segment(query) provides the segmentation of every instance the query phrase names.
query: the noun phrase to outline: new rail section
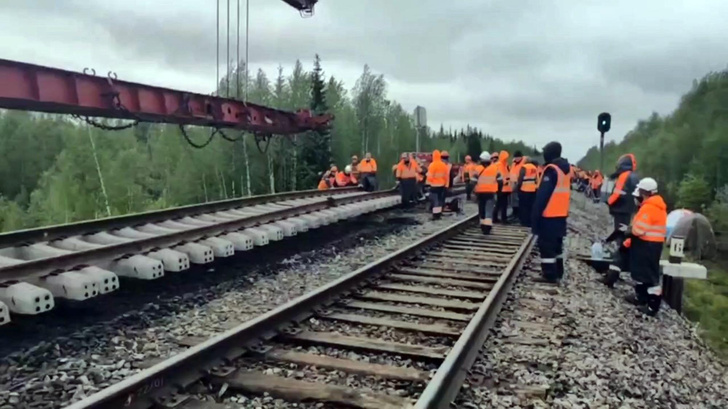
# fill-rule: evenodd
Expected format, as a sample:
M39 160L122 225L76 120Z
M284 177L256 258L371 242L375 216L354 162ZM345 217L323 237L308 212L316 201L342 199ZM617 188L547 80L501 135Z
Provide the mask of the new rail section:
M159 279L166 273L183 271L190 268L191 264L208 264L219 258L223 258L325 225L398 204L399 198L395 191L363 192L355 187L323 191L302 191L221 201L112 218L33 229L0 234L0 325L10 322L10 314L35 315L53 309L56 297L80 301L117 290L120 276L143 280Z
M475 216L471 216L252 320L213 338L182 341L189 349L73 405L69 409L180 407L222 408L218 398L231 391L261 395L266 394L289 401L318 401L326 405L382 409L411 407L420 408L447 408L456 396L526 258L531 252L534 237L522 227L496 226L491 236L482 236ZM396 382L399 394L384 386L370 385L366 390L350 386L348 382L317 382L318 376L290 376L290 367L305 371L332 370L354 377L364 377L369 382Z

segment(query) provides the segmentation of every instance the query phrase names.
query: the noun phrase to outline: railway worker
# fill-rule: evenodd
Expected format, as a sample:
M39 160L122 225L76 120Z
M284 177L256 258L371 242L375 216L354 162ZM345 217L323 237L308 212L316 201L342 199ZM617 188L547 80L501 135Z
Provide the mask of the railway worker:
M512 211L512 218L519 218L520 198L517 186L518 179L523 165L525 163L523 155L520 150L516 150L509 170L509 179L512 191L513 192L510 196L510 200Z
M520 212L519 215L521 225L528 227L531 227L531 213L536 193L537 173L538 173L537 166L538 162L529 158L524 158L524 163L519 172L515 190L518 192Z
M479 164L473 161L470 155L465 155L465 165L461 169L461 173L460 180L466 184L466 198L469 202L471 199L471 195L477 182L477 180L473 177L473 173Z
M557 142L551 142L543 147L543 155L546 163L540 185L537 190L531 216L532 230L533 234L538 236L538 245L541 258L542 277L539 281L556 283L563 277L564 271L563 248L563 240L566 235L570 201L570 179L568 175L570 170L569 163L561 157L562 146Z
M347 165L343 172L338 172L336 175L335 185L337 187L356 186L358 183L356 177L352 173L352 165Z
M434 149L433 153L432 162L428 167L426 179L426 183L430 187L429 191L430 199L432 206L432 212L433 220L437 220L441 218L444 204L444 193L447 187L449 179L449 168L447 164L442 161L440 151Z
M615 173L610 176L611 179L616 179L615 185L607 201L609 208L609 213L613 216L614 232L618 231L622 225L628 225L636 208L634 201L630 196L634 190L639 180L639 176L635 173L637 164L635 156L630 153L621 156L618 160ZM620 243L623 239L624 235L616 235L615 237Z
M595 170L592 174L589 183L593 195L593 199L595 203L599 203L601 187L603 183L603 176L599 170Z
M352 155L351 160L350 167L351 165L351 172L354 176L354 177L358 179L359 178L359 174L358 169L359 160L357 155Z
M483 151L479 157L481 163L476 166L473 172L473 179L476 183L474 189L477 199L481 231L486 235L490 234L493 222L493 211L495 203L495 196L498 191L498 184L497 179L499 164L491 162L489 152Z
M660 264L661 255L667 233L667 207L665 202L658 192L658 183L650 177L640 180L632 194L638 210L631 223L625 230L627 237L623 245L629 249L629 269L632 279L636 282L634 295L624 297L627 301L637 306L644 313L654 317L660 309L662 289L660 283L661 279Z
M400 161L396 168L396 178L400 192L403 207L409 208L411 204L416 203L417 199L417 184L418 164L407 154L402 152Z
M442 194L442 200L443 206L445 203L445 199L451 196L452 191L451 190L458 175L458 169L453 170L453 166L449 159L450 159L448 151L443 150L441 153L441 158L443 162L447 165L447 181L446 188ZM459 198L455 197L448 205L449 210L456 213L461 214L463 210L463 206L461 206Z
M507 160L509 156L508 152L504 150L499 152L497 157L500 177L502 182L499 186L499 190L496 196L496 204L493 222L497 223L500 222L507 225L507 214L509 199L512 191L512 187L510 183L510 173Z
M335 181L338 170L337 166L331 163L330 169L324 172L320 181L318 185L318 190L326 190L335 186Z
M377 164L375 159L373 159L371 153L367 152L364 160L358 163L357 168L358 174L358 178L363 186L364 190L369 192L377 190L378 185L376 176L377 170Z
M330 188L329 187L326 175L329 171L325 172L318 173L322 176L317 186L318 191L319 190L327 190Z

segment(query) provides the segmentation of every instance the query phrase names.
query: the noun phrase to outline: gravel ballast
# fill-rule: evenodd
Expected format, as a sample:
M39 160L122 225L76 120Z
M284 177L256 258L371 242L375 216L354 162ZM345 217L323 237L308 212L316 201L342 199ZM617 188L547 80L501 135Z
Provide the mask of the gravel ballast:
M461 407L473 408L492 407L500 408L521 407L546 408L728 408L728 371L725 363L720 361L696 334L695 326L664 304L657 318L646 317L622 299L633 291L629 279L610 290L596 281L600 276L589 267L572 257L578 254L589 254L592 241L598 237L605 237L611 222L604 206L589 203L575 193L569 223L567 274L563 284L548 291L530 281L539 274L538 258L534 257L526 273L519 279L494 329L494 335L487 342L457 400ZM520 324L529 327L517 329Z
M243 267L234 263L197 272L206 275L223 275L230 279L214 281L201 276L198 284L185 283L175 290L168 290L157 282L160 293L140 307L123 309L123 314L73 331L56 328L34 345L6 352L0 362L0 409L29 407L44 408L58 408L96 392L184 349L178 342L187 337L211 337L259 315L406 246L453 223L461 220L466 216L448 216L435 222L422 210L415 212L393 210L361 217L357 222L340 222L334 237L321 238L320 245L304 251L288 251L287 255L265 263L255 263L249 259ZM306 241L308 232L300 237L287 239L288 243ZM476 206L469 202L466 206L466 214L475 214ZM76 313L83 317L84 309L79 307Z

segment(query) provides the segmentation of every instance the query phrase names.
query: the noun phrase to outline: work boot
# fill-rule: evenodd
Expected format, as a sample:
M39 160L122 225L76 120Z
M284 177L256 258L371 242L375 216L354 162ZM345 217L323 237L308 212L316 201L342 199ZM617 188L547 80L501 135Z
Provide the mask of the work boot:
M614 288L614 287L616 283L619 279L619 271L618 271L611 269L605 274L605 276L601 279L598 281L605 285L609 288Z
M647 300L646 305L642 305L638 307L639 311L651 317L655 317L659 311L661 303L661 296L649 294Z
M563 278L565 270L564 267L564 259L560 257L556 259L557 278L559 279L559 280Z
M484 235L489 235L491 232L492 226L485 225L481 225L481 230Z
M440 220L442 216L442 213L436 213L438 214L433 214L432 216L432 220Z
M638 306L646 305L648 300L647 286L643 284L635 284L635 290L634 294L630 294L624 297L624 300L631 304Z
M550 283L558 283L559 279L555 263L541 263L541 276L537 278L534 278L533 282Z

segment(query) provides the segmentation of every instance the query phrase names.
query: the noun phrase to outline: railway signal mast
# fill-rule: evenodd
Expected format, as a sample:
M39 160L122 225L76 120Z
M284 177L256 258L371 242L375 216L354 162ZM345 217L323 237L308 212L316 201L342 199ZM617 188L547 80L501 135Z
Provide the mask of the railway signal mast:
M604 134L610 130L611 122L611 116L608 112L604 112L598 115L598 124L597 128L600 132L600 172L604 172Z

